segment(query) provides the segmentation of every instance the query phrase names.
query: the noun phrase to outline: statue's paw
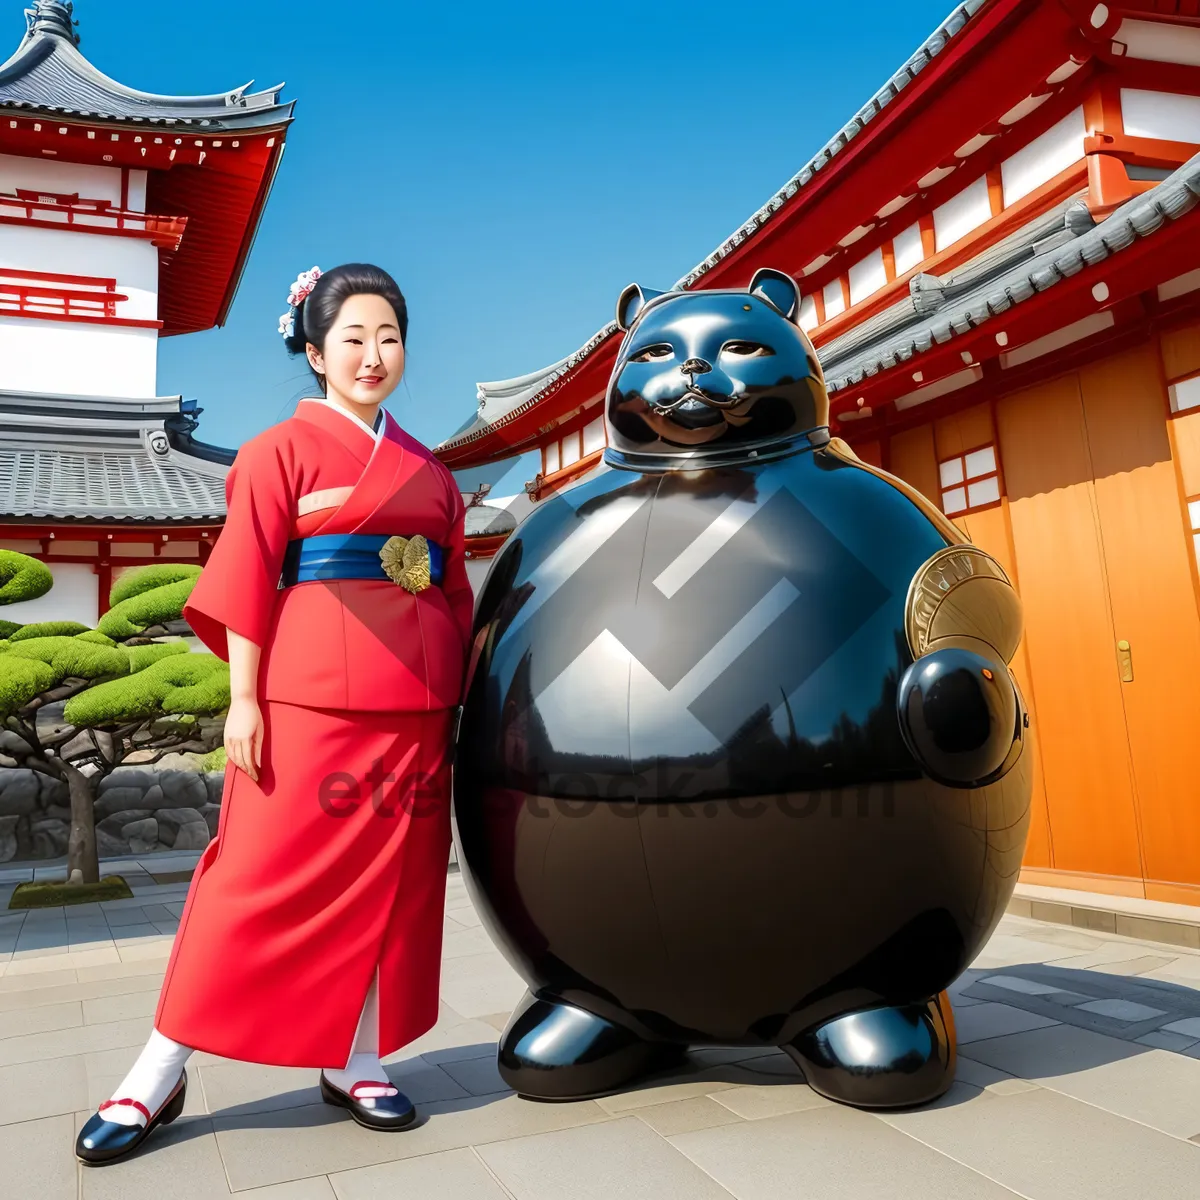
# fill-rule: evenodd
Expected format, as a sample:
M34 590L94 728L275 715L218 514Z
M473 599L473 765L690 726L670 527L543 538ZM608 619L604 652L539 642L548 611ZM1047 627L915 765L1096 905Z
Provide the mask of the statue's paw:
M1012 674L983 643L938 647L915 661L901 677L897 695L899 722L905 741L924 771L936 781L955 787L979 787L1002 777L1018 758L1027 720Z
M944 992L925 1003L873 1009L842 1016L806 1032L783 1048L800 1068L813 1090L833 1101L867 1109L880 1109L909 1107L928 1103L942 1095L953 1083L956 1061L956 1040L953 1017L948 994Z
M498 1070L505 1083L523 1097L540 1100L579 1100L604 1095L630 1086L644 1076L678 1064L684 1057L686 1046L645 1041L629 1029L553 997L527 994L513 1014L498 1047Z

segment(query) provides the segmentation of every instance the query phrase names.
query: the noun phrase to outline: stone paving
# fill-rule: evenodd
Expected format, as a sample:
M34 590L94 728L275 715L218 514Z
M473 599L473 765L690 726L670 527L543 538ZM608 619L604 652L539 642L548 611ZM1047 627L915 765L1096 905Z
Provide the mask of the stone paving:
M147 1037L186 883L156 884L163 863L126 869L135 899L49 912L11 914L4 909L14 882L0 875L0 1196L7 1200L206 1200L234 1195L272 1200L356 1200L400 1196L444 1200L779 1200L783 1197L909 1200L1169 1198L1200 1195L1200 952L1009 916L953 992L960 1043L957 1083L938 1104L916 1111L868 1114L832 1104L813 1094L782 1053L724 1049L694 1052L685 1068L624 1094L580 1103L544 1104L521 1100L505 1090L494 1063L496 1039L524 986L491 944L456 872L449 875L441 1018L432 1032L388 1060L389 1075L423 1110L418 1127L392 1135L369 1132L319 1101L314 1071L257 1066L194 1054L185 1115L132 1159L101 1169L77 1166L71 1148L79 1126L120 1081Z

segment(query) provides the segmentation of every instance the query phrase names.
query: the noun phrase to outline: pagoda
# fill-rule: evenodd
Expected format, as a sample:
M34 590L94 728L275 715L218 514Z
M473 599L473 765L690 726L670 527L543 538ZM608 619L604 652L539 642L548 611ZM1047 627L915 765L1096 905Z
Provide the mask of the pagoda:
M803 289L802 323L816 346L831 395L832 427L861 457L919 488L1006 568L1024 601L1026 637L1013 664L1037 730L1035 804L1023 882L1200 906L1200 573L1200 2L1192 0L964 0L830 141L756 212L673 286L680 289L745 287L760 266L788 270ZM535 503L602 466L604 394L621 338L611 321L572 354L518 379L479 385L479 411L437 451L465 484L517 455L540 450L543 465L526 489ZM981 813L963 816L985 837Z
M157 339L219 326L227 319L282 153L294 103L279 100L283 85L255 93L246 86L209 96L164 96L138 91L107 77L83 56L71 2L39 0L26 11L27 35L0 68L0 545L45 560L55 577L55 588L43 598L6 607L4 617L21 621L67 619L93 624L105 609L113 577L128 567L161 561L203 563L225 517L224 483L235 453L194 439L200 410L193 401L157 395Z

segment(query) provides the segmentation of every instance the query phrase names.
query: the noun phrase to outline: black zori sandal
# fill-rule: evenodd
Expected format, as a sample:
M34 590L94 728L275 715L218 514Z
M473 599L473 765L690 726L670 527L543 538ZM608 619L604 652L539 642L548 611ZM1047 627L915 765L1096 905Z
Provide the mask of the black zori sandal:
M105 1101L83 1127L76 1142L75 1152L78 1159L86 1164L95 1165L107 1163L130 1154L143 1142L156 1127L169 1125L181 1114L185 1102L187 1082L186 1070L182 1070L179 1080L157 1112L152 1115L140 1101L128 1099L117 1099ZM107 1108L122 1104L136 1108L146 1117L146 1123L141 1125L128 1125L106 1120L102 1114Z
M326 1103L347 1109L358 1124L370 1129L388 1131L406 1128L416 1120L417 1112L411 1101L388 1081L379 1082L361 1081L354 1084L348 1093L334 1086L321 1072L320 1087L322 1098ZM393 1094L374 1098L374 1107L364 1104L358 1094L363 1089L374 1089L390 1088Z

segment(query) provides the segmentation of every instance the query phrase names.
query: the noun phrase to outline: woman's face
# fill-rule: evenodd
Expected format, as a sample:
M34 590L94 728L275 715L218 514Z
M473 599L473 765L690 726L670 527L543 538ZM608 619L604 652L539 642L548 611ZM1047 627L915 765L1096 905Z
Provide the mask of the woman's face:
M325 376L328 396L361 405L381 404L395 388L403 374L405 357L396 315L390 303L381 296L361 294L349 297L343 304L326 338L323 353L310 343L307 350L310 363Z

